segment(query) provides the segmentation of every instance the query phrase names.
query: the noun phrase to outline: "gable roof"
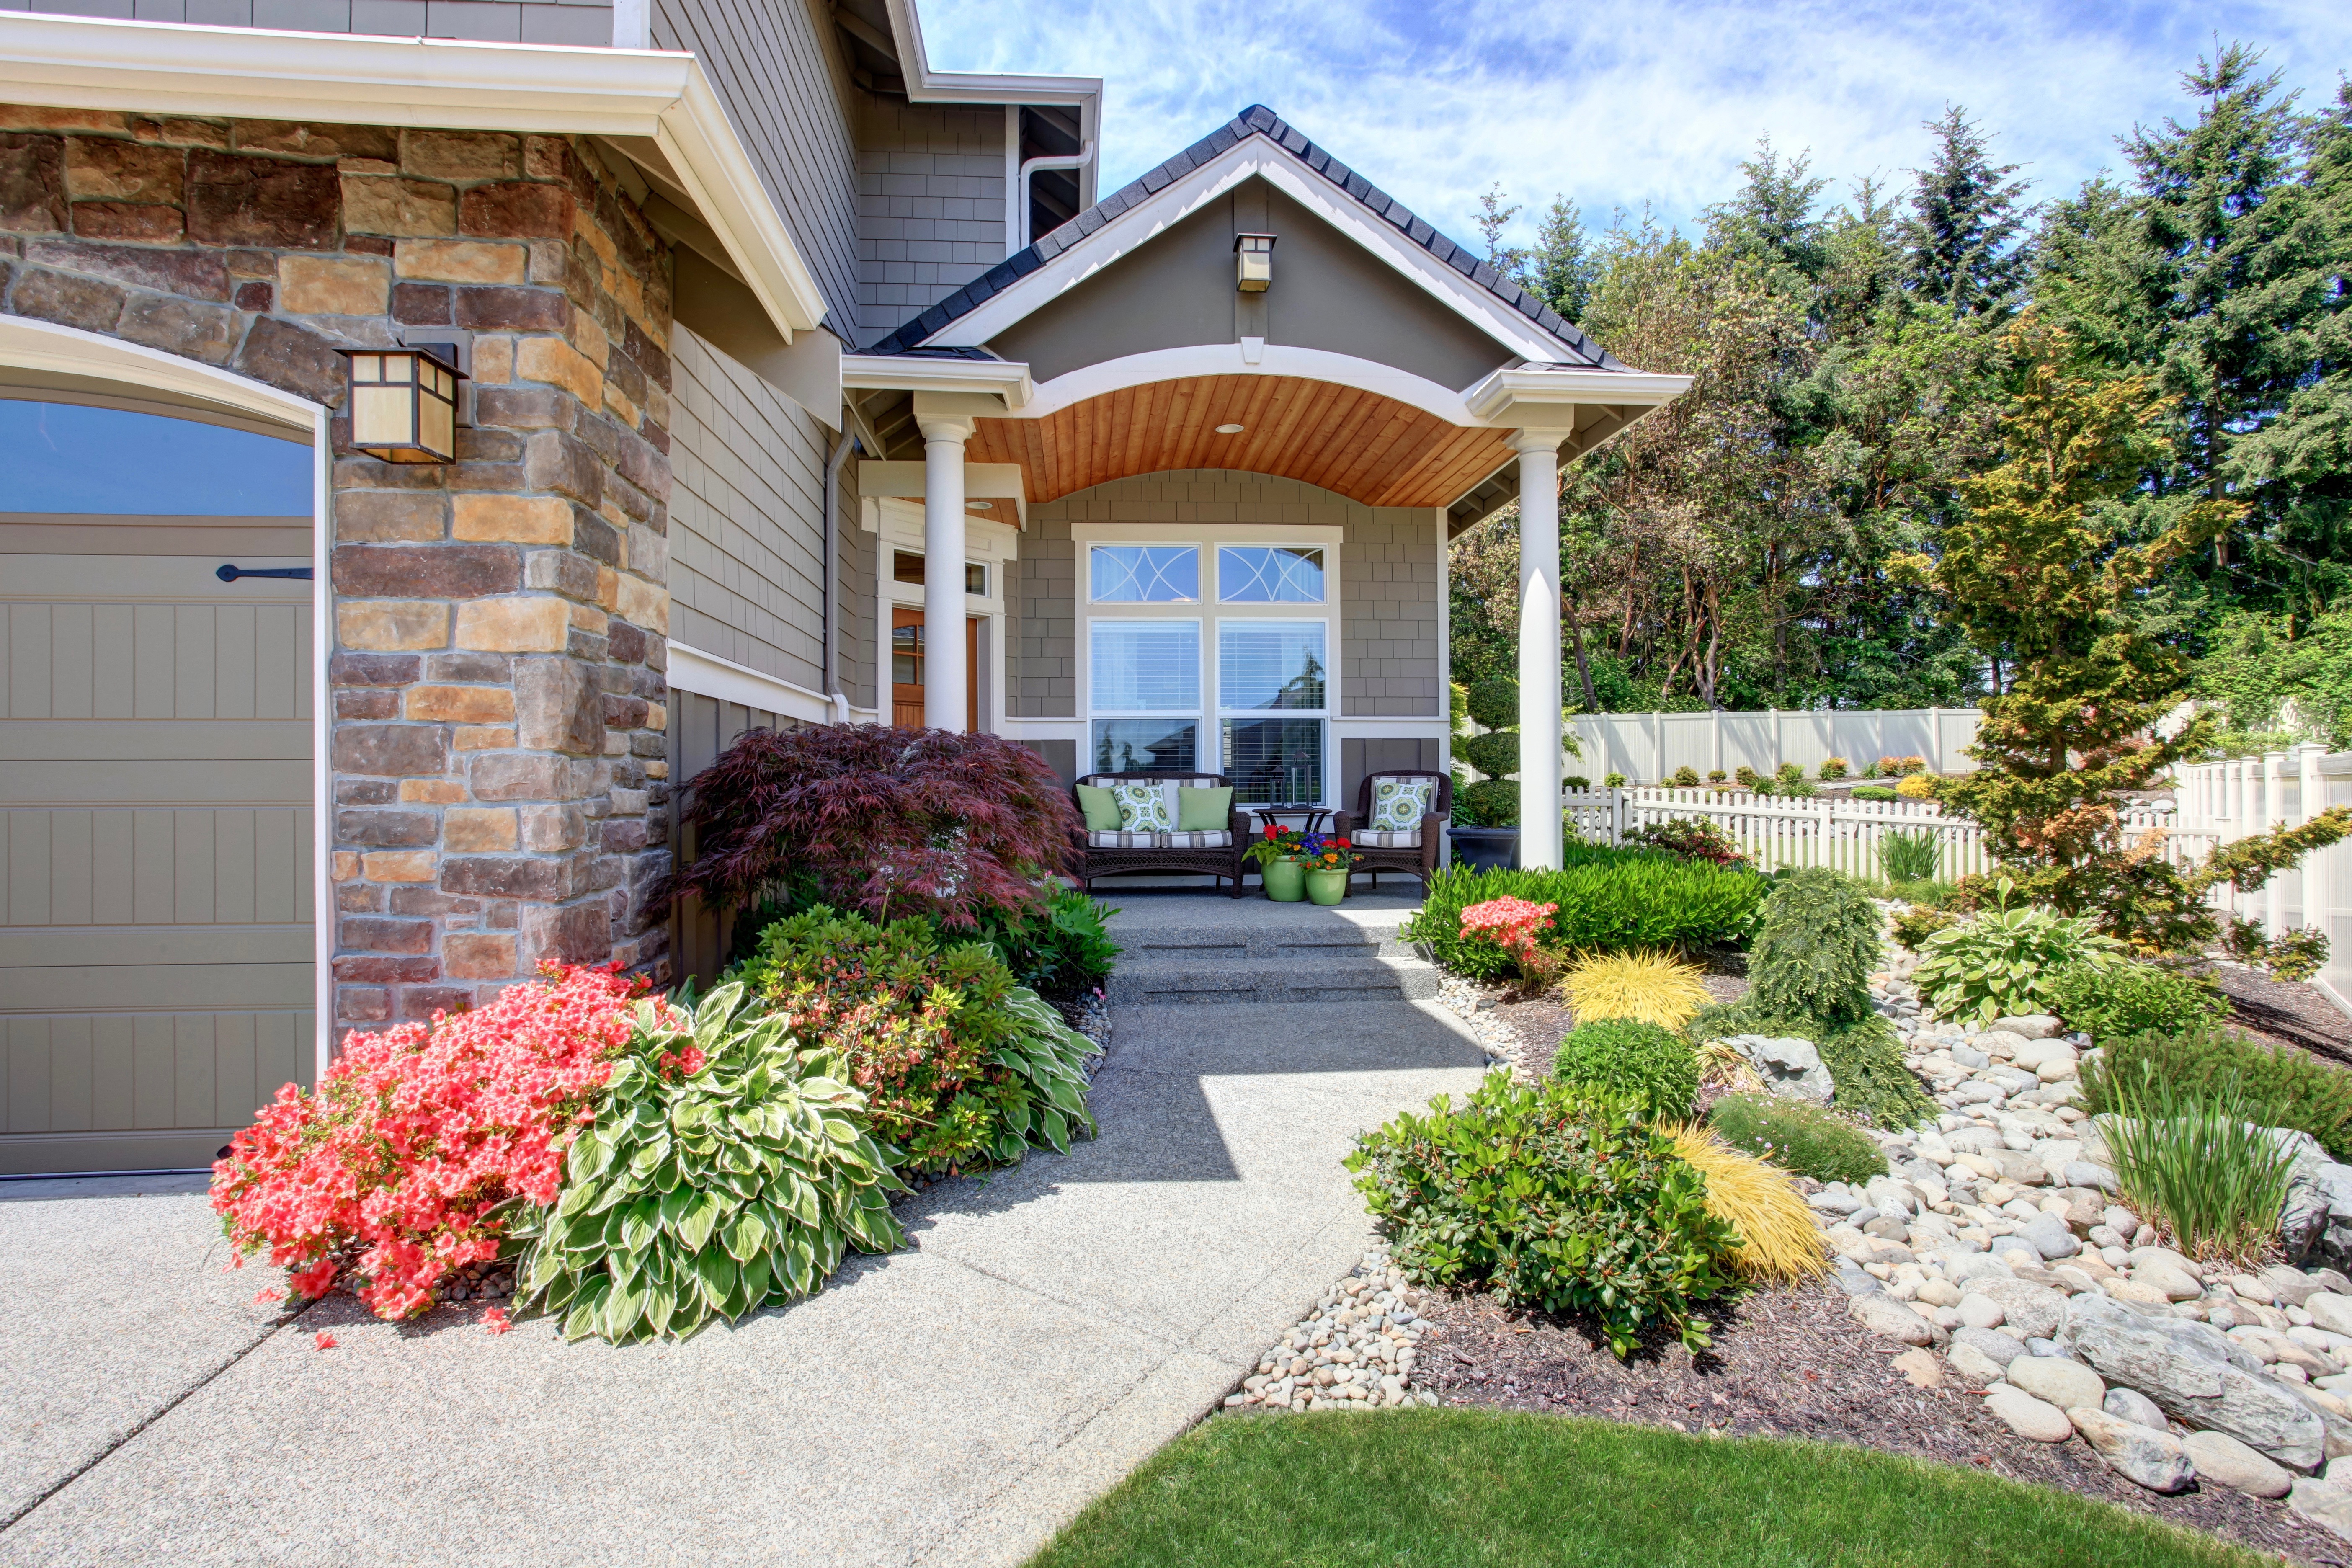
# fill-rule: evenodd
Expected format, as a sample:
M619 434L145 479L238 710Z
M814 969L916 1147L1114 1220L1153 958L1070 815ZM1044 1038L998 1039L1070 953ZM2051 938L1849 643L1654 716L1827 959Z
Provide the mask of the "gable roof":
M1548 363L1580 368L1622 369L1622 364L1540 300L1404 207L1261 104L1253 106L1196 142L996 266L865 350L868 354L902 354L919 351L929 338L1172 184L1255 136L1264 138L1410 241L1513 310L1560 346L1559 355Z

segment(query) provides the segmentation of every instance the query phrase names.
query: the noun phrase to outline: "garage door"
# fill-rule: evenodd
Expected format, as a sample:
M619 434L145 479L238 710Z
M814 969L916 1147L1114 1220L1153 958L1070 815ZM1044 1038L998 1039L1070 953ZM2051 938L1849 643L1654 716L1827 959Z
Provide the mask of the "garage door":
M306 570L311 562L308 517L172 514L209 505L205 466L181 462L144 480L163 495L64 472L46 488L0 479L0 505L30 500L51 506L0 510L0 821L5 851L0 910L0 1030L5 1030L5 1082L0 1082L0 1173L200 1167L284 1082L309 1083L314 1057L311 583L280 577L221 578L217 568ZM95 425L119 464L126 420L142 420L176 441L309 470L309 449L238 432L112 411L114 424L69 410L44 420L57 455L69 460ZM26 451L8 427L30 417L23 402L0 403L0 447ZM68 510L76 500L100 504L148 501L153 511ZM275 499L285 487L230 485L228 500Z

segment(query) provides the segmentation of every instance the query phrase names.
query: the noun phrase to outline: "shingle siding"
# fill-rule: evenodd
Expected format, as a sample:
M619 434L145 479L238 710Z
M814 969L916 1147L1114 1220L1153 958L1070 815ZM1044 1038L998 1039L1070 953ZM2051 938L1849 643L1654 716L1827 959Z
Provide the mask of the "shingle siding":
M1005 257L1005 112L1002 107L919 104L882 99L868 100L858 122L857 233L858 342L879 336L955 292Z

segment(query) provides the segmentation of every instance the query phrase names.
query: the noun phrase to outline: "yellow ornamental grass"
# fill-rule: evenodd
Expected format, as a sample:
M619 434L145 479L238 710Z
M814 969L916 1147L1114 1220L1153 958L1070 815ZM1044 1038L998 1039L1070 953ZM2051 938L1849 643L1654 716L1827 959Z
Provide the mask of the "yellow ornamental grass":
M1699 1010L1712 1002L1696 968L1679 963L1665 952L1641 951L1619 953L1582 955L1570 966L1560 986L1580 1022L1630 1018L1677 1031Z
M1769 1282L1794 1282L1819 1277L1827 1268L1826 1243L1786 1171L1729 1146L1710 1130L1700 1126L1683 1126L1669 1130L1677 1156L1700 1171L1706 1180L1706 1205L1711 1214L1734 1226L1740 1240L1727 1258L1734 1270L1744 1279Z

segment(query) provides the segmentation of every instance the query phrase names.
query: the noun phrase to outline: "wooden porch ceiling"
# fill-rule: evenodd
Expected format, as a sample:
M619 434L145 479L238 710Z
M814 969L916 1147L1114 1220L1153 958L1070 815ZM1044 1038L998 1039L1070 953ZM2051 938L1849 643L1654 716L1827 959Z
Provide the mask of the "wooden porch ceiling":
M1276 376L1237 375L1186 378L1121 389L1034 419L982 419L966 447L971 462L1020 464L1033 504L1117 479L1166 470L1223 468L1295 479L1377 507L1445 507L1507 461L1506 430L1457 426L1412 405L1373 393L1320 382ZM1217 435L1221 423L1244 426L1238 435Z

